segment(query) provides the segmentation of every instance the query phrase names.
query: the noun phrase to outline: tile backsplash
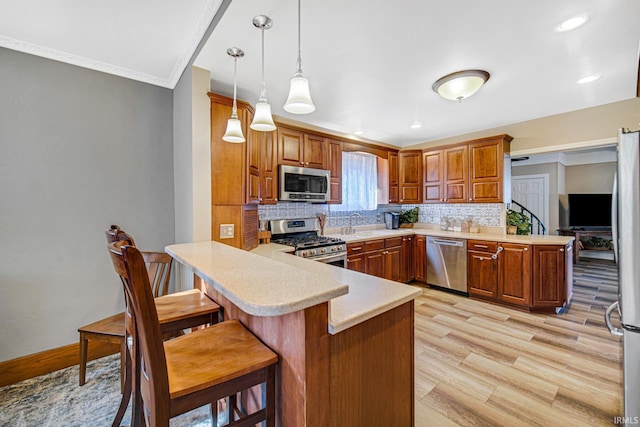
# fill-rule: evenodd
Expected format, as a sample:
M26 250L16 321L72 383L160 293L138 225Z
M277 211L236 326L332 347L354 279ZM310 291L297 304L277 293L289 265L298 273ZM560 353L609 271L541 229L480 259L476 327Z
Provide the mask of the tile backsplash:
M393 211L398 212L416 207L419 207L419 222L429 224L439 224L441 217L446 216L452 218L464 219L470 216L481 226L501 226L501 218L504 208L504 204L497 203L481 204L432 204L410 205L379 205L378 209L370 211L348 211L341 210L339 205L317 204L295 202L289 203L281 202L275 205L262 205L257 208L260 220L288 219L317 217L321 213L327 214L327 227L341 227L349 224L349 216L355 212L363 216L354 218L355 225L372 225L384 223L384 212Z

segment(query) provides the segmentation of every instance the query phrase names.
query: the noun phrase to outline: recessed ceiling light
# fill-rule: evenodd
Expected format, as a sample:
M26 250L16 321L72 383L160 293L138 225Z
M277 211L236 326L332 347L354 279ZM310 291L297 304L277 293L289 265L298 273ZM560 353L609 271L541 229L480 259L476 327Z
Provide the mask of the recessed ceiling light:
M589 14L581 14L576 16L575 16L566 20L559 24L555 28L555 32L561 33L573 30L585 24L589 18Z
M358 135L358 136L363 134L364 132L360 130L358 131L352 132L355 134L353 135Z
M576 81L577 84L584 84L592 82L597 80L602 76L599 74L594 74L590 75L583 77Z
M416 123L411 124L410 127L412 129L416 129L421 128L422 125L421 124L416 122Z

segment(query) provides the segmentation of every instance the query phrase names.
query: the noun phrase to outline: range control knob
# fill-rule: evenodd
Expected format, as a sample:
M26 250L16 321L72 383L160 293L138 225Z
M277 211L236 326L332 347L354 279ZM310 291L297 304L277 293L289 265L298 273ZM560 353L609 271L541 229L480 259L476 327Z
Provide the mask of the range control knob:
M341 245L339 245L338 248L339 251L343 250L343 246Z
M326 254L326 248L323 248L319 251L324 254L325 252Z
M306 257L307 255L307 251L302 251L301 254L302 257Z
M317 250L313 249L309 251L309 255L311 256L316 255L316 251Z
M338 249L334 246L332 247L331 248L331 252L334 252Z

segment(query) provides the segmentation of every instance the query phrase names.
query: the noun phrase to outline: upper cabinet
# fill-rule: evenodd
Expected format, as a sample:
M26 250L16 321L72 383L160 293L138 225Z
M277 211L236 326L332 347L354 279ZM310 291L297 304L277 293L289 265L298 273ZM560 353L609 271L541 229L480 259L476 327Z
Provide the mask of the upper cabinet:
M342 141L330 140L328 146L328 162L330 173L330 198L329 203L338 204L342 204Z
M501 135L493 137L486 138L455 145L430 149L423 154L424 171L424 203L502 203L504 196L505 176L504 169L505 165L504 158L509 152L509 144L512 139L509 135Z
M388 162L389 184L388 193L389 199L389 203L400 203L398 179L399 178L398 165L398 152L390 151L388 153Z
M301 167L308 167L320 169L327 169L328 143L328 139L322 136L306 133L301 131L279 126L277 131L278 137L278 164L282 164Z
M422 173L422 150L407 150L398 153L398 160L399 194L400 198L399 202L405 204L418 204L422 203L422 184L423 180Z

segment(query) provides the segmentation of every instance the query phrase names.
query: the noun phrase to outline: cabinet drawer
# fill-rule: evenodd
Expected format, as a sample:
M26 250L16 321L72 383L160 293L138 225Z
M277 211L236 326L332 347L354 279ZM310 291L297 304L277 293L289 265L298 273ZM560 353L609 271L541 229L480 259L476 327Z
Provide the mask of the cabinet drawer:
M402 244L402 237L395 237L393 238L389 238L385 239L385 248L389 248L399 246L403 245Z
M470 250L482 251L491 252L496 252L498 244L499 243L490 241L472 240L468 240L467 245L467 249Z
M356 254L363 253L364 251L364 243L366 242L359 242L357 243L353 243L347 244L347 253L348 255L352 254Z
M378 239L380 240L375 240L365 241L364 244L365 252L373 251L375 250L384 249L385 245L385 243L384 239Z

